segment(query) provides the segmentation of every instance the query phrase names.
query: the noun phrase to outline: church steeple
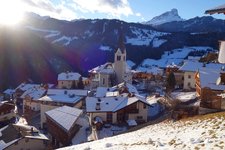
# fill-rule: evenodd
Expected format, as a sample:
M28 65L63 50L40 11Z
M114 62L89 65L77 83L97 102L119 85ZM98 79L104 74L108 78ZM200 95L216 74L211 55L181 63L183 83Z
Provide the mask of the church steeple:
M120 83L124 81L124 79L126 71L126 50L124 42L124 37L121 31L119 31L118 34L119 34L118 41L118 47L115 51L114 62L114 69L116 74L117 82L118 83Z
M119 31L118 29L118 36L119 34L118 41L118 46L115 52L115 53L119 50L123 53L127 52L126 51L124 40L124 36L121 28Z

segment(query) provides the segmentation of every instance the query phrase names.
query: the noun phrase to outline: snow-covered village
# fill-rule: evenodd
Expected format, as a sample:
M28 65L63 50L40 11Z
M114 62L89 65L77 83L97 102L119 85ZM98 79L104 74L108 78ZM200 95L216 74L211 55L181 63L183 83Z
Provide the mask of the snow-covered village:
M129 27L131 31L136 37L127 34L122 22L114 30L116 44L109 46L105 44L100 44L99 49L107 54L97 58L93 52L94 61L89 62L88 58L83 60L88 64L84 65L77 63L81 66L95 66L89 68L86 74L80 70L64 68L51 80L42 80L36 82L30 78L17 84L16 78L21 76L16 73L14 79L9 75L10 83L0 93L0 149L9 150L49 150L53 149L68 150L97 150L108 149L113 150L138 149L143 150L166 149L193 149L197 150L206 149L225 149L225 43L224 39L216 40L217 48L207 45L184 45L179 48L172 48L168 45L159 58L147 57L138 63L132 59L129 49L132 45L145 46L149 45L159 51L162 46L170 41L161 37L168 36L179 36L172 32L153 30L154 27L171 22L182 22L186 20L181 18L175 8L170 11L152 19L147 26L151 25L150 29L139 29L135 27ZM79 40L79 36L72 38L65 37L58 39L52 39L62 34L62 32L55 30L40 29L44 23L40 23L38 27L26 26L27 30L38 35L38 39L43 37L49 40L54 44L58 42L65 46L71 45L72 40ZM206 15L225 14L225 5L205 10ZM98 59L102 61L104 56L108 56L109 51L113 51L112 58L97 65L93 63ZM205 32L191 32L189 36L204 36ZM55 68L61 69L62 61L58 61ZM48 17L40 18L31 14L34 18L46 21ZM67 53L68 59L74 59L71 53ZM44 74L46 78L50 76L46 70ZM50 62L56 62L56 55ZM88 32L87 36L91 36L95 33ZM41 68L41 63L33 66ZM23 67L19 68L29 74ZM103 30L107 30L104 23ZM36 70L35 74L41 73ZM92 19L93 24L97 23Z

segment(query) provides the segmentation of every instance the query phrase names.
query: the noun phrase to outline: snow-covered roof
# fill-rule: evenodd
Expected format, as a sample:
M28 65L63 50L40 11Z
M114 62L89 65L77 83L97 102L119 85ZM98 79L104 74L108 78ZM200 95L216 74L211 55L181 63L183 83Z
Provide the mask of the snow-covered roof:
M90 73L97 73L110 74L114 74L115 72L114 67L114 63L108 62L104 64L96 67L88 71ZM127 62L126 65L126 72L130 72L130 67L127 63L131 63L131 61Z
M108 62L104 64L96 67L88 71L91 73L106 73L110 74L114 73L113 63L109 62Z
M19 90L25 91L31 88L38 87L41 85L39 84L33 84L27 83L29 84L23 83L22 83L14 90L21 89Z
M146 100L144 97L135 95L132 97L125 96L111 97L102 97L104 98L88 97L86 99L86 108L87 112L115 112L128 106L139 101L144 103L148 105L150 105ZM96 110L96 106L98 105L99 109Z
M162 97L157 97L154 95L155 96L147 97L147 102L151 105L155 104L160 100L164 98Z
M14 93L16 91L13 89L8 89L6 90L2 93L10 95Z
M137 72L150 73L148 74L159 75L157 74L162 75L163 74L163 70L158 67L154 66L144 67L140 66L135 70Z
M178 70L184 71L195 72L201 69L207 68L211 68L214 69L219 70L223 67L225 67L225 64L213 63L204 64L204 63L193 61L185 61L184 65Z
M105 97L107 92L112 92L115 90L113 88L103 87L97 87L96 93L96 97Z
M200 70L199 69L200 83L201 88L207 87L214 90L225 90L225 85L217 84L218 79L220 76L220 71L212 69L205 68Z
M31 99L36 100L37 100L43 96L46 91L47 90L41 87L34 87L32 88L31 88L25 91L25 92L19 97L23 99L27 96L29 96Z
M172 92L171 95L173 99L176 99L182 102L186 102L190 100L192 100L196 98L196 92Z
M47 95L45 96L44 96L38 99L40 101L56 102L66 103L70 103L75 104L79 102L82 98L83 97L71 95Z
M138 94L138 92L136 88L137 87L135 87L131 84L123 82L124 83L121 83L113 87L98 87L96 91L96 97L107 97L114 96L114 97L119 95L119 92L121 88L125 88L127 89L129 93Z
M75 104L79 102L82 98L87 96L88 92L87 90L83 90L69 89L48 89L46 96L40 98L37 100L43 101L58 102L67 103L71 103Z
M114 92L117 88L117 90L121 88L127 88L128 92L131 93L135 94L139 94L139 93L136 88L136 87L131 84L123 82L119 84L113 87L111 87L115 89Z
M87 90L75 89L48 89L47 94L48 95L70 95L83 96L87 96L88 92Z
M65 130L66 130L66 132L70 131L70 130L75 124L75 123L79 117L82 113L83 111L77 108L65 106L61 106L63 107L59 107L55 109L45 112L45 113L50 119L56 123Z
M64 81L69 80L67 81L76 80L80 80L78 79L82 76L78 73L74 72L63 72L59 74L58 75L58 80L63 80Z
M205 11L206 14L210 14L211 16L211 14L220 13L225 13L225 4L224 4L222 5L221 5L211 9Z
M29 84L23 83L21 83L15 90L19 89L23 91L26 91L33 88L38 88L42 87L43 89L44 85L42 84L35 84L27 83ZM48 86L48 88L51 88L55 85L53 84L47 84Z

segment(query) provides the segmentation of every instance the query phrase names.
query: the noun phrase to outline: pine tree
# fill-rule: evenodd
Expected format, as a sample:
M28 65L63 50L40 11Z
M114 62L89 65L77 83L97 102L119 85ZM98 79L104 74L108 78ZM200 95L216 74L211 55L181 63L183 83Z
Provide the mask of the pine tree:
M71 89L77 89L77 87L75 81L73 81L72 84Z
M84 85L83 82L82 77L80 77L78 83L78 89L84 89Z
M172 91L175 87L176 83L175 76L173 72L170 72L167 76L166 82L166 86L167 92Z

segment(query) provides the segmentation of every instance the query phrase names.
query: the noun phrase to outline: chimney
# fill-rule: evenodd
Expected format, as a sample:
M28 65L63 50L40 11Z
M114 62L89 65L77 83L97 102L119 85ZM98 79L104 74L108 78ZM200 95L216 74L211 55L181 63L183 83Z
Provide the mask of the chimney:
M101 108L100 107L100 103L96 103L96 110L100 110Z

